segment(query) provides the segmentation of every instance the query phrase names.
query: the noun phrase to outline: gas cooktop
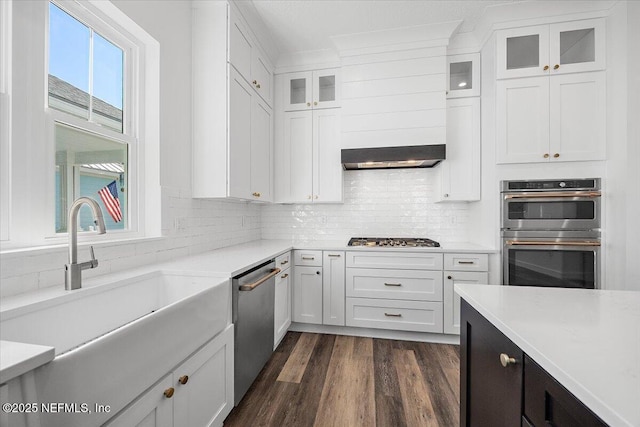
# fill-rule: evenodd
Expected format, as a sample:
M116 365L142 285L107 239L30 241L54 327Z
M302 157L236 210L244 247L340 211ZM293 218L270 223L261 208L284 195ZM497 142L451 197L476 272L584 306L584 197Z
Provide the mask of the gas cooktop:
M440 247L439 243L430 239L424 238L351 238L348 243L348 246L386 247Z

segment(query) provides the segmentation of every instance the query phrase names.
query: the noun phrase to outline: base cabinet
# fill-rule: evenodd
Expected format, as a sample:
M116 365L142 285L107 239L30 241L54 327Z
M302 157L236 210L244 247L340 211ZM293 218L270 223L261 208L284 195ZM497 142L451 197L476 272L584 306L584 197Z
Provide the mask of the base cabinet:
M291 259L291 252L288 252L276 258L276 266L282 270L276 277L275 286L274 321L274 349L276 348L286 333L291 323L292 317L292 312L291 287L292 281L290 265Z
M541 427L546 426L567 427L606 426L595 414L538 365L515 344L465 301L461 304L460 391L460 414L461 426L487 426L498 427L527 426Z
M340 251L331 252L323 251L323 324L328 325L345 326L345 253Z
M111 427L120 426L125 427L138 426L142 427L201 426L222 426L224 420L233 407L233 325L229 325L227 329L195 353L138 398L134 402L105 425Z
M488 272L444 271L443 289L444 303L444 333L453 334L460 334L460 305L461 299L459 295L454 292L454 287L455 283L468 284L473 284L486 285L488 282Z
M293 321L303 323L322 324L322 318L323 314L322 309L323 288L322 287L322 266L302 266L296 265L294 268L294 282L293 293L294 297L293 310Z

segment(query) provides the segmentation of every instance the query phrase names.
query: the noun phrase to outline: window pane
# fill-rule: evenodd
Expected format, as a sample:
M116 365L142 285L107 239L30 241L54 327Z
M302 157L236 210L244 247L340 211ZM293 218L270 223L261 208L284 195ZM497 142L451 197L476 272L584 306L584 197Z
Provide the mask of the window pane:
M522 36L507 38L507 70L515 69L535 67L539 66L539 35L534 35Z
M66 232L68 209L72 202L79 197L84 196L95 199L102 209L106 227L110 230L127 228L128 193L127 184L127 170L128 156L127 145L107 139L98 135L59 124L55 125L56 159L55 193L56 199L55 208L56 232ZM98 192L114 181L119 204L122 221L116 221L110 213ZM79 217L79 231L90 231L94 226L92 214L88 207L82 206Z
M93 121L113 129L119 132L123 131L122 121L123 115L123 51L119 48L98 34L94 32L93 43L93 89L92 93L93 97Z
M290 104L302 104L306 102L306 79L301 78L299 79L294 79L290 80Z
M90 29L50 2L49 5L49 106L88 119L89 97L89 63L90 41Z
M319 77L319 101L322 102L335 101L336 88L335 87L335 75L331 75L329 76L323 76Z
M567 64L587 62L595 62L595 29L593 28L579 30L560 32L560 64Z

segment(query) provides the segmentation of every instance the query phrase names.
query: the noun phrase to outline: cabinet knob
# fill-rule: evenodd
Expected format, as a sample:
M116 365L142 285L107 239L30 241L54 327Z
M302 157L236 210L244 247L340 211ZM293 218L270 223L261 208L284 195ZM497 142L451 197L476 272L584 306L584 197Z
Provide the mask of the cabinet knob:
M318 102L316 101L314 101L314 106L317 106L318 104Z
M451 280L452 278L453 277L449 275L448 277L447 275L447 279Z
M549 70L549 65L545 65L543 68L544 72L545 71Z
M445 197L443 198L448 198L449 196L448 192L447 194L446 192L443 196Z
M309 102L308 101L306 105L308 106L311 106L311 103Z
M310 195L308 195L308 199L311 200L312 198L312 196Z
M166 398L170 398L173 396L175 389L173 387L169 387L171 388L166 389L163 393Z
M557 64L553 66L554 70L556 70L560 68L560 66L561 65Z
M256 81L258 80L253 80L253 82L252 82L255 87L259 89L262 86Z
M261 193L257 192L254 192L253 195L255 197L261 197Z
M319 196L317 195L316 194L314 198L317 200Z
M320 271L316 271L316 274L319 275L321 274Z
M288 277L289 275L290 274L286 273L280 277L283 279L284 279Z
M542 156L545 158L549 158L549 154L547 153L546 153Z
M501 353L500 356L500 362L502 366L506 368L507 367L510 365L516 364L517 363L515 359L515 358L509 356L505 353Z
M552 156L555 158L559 158L560 156L560 154L558 153L556 153Z
M179 381L179 383L183 385L187 384L188 380L189 380L189 376L188 375L184 375L180 377L178 381Z
M257 85L257 80L253 80L252 83L252 84Z

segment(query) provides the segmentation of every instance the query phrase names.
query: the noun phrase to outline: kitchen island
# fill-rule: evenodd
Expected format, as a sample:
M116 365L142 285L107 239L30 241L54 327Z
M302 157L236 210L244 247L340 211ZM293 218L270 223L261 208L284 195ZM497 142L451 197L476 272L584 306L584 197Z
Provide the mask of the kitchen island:
M640 426L640 406L637 401L640 394L640 292L566 289L562 288L456 285L454 290L462 297L461 348L461 413L462 425L478 425L478 416L491 416L498 412L502 418L497 424L507 425L522 416L522 425L528 425L537 409L542 410L545 420L553 416L567 416L572 419L590 419L576 425L601 425L598 421L614 426ZM552 392L540 385L533 377L540 372L546 377L544 384L551 384L556 392L565 388L568 393L556 399ZM490 406L495 402L501 410L492 413ZM498 398L482 397L483 391ZM483 330L489 331L484 337Z

